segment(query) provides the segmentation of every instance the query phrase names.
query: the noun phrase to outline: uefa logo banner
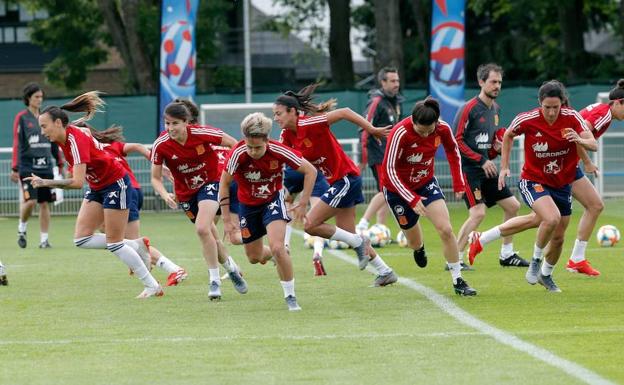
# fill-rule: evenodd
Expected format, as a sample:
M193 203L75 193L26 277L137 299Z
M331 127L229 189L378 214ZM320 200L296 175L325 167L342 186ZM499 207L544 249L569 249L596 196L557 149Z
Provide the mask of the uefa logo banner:
M193 99L195 94L195 65L196 61L195 38L195 24L199 0L162 0L161 34L160 57L160 86L159 109L159 133L164 129L162 115L165 107L176 98L182 98Z
M465 0L432 0L432 20L429 87L430 94L440 102L442 119L452 125L456 112L464 102L464 92L465 78L464 73L465 21Z

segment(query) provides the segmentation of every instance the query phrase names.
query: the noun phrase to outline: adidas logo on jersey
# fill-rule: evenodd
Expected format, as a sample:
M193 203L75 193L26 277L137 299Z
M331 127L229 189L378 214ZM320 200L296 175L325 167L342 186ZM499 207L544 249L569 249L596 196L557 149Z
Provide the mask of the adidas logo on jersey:
M482 134L478 134L475 138L475 142L478 143L489 143L489 137L488 133L480 133Z
M418 154L413 154L406 158L407 162L413 164L418 163L422 161L423 153L416 153Z
M171 159L173 160L178 159L177 155L173 154L175 155L172 155Z
M534 144L533 143L532 149L536 152L543 152L548 151L548 143L546 142L538 142Z
M535 137L542 137L542 136L541 132L538 131L535 135Z

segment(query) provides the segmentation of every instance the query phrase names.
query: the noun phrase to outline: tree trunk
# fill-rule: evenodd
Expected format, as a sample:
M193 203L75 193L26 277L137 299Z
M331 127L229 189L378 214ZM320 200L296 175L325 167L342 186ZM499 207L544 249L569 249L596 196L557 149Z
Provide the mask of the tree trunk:
M405 79L404 74L404 66L403 45L401 29L399 5L399 0L373 0L374 11L375 15L375 37L376 43L375 48L377 53L375 63L376 71L385 66L395 66L399 71L399 75L401 79Z
M139 17L138 13L140 2L137 0L122 0L121 2L128 46L134 65L135 76L138 82L138 89L140 92L154 94L157 90L156 80L154 77L152 62L148 54L144 43L139 35L137 21Z
M353 86L354 74L351 48L350 47L350 0L329 0L330 20L329 49L331 70L333 83L342 88L350 88Z
M583 35L586 29L586 21L583 12L578 11L583 9L583 0L573 0L569 1L563 1L558 4L558 16L561 29L561 36L564 65L568 68L568 80L576 78L583 75L586 68L585 58L586 58Z
M121 2L123 7L123 16L120 11L115 0L101 0L97 2L107 25L107 28L112 38L113 43L118 50L126 66L126 70L128 75L128 82L132 91L143 93L155 93L157 88L155 80L152 77L152 70L149 58L138 35L136 21L138 18L138 5L136 0L125 0Z
M429 4L432 3L428 0L411 0L410 2L416 24L416 28L418 39L422 42L423 48L423 54L426 58L430 56L431 26L431 13ZM429 73L429 60L425 60L425 73Z

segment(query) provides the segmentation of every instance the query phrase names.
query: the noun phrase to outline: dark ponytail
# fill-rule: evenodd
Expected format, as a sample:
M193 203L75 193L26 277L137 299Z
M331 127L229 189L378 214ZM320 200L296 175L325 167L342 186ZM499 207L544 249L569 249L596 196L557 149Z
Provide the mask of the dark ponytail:
M64 128L69 124L69 117L65 111L72 112L85 112L84 116L72 122L76 124L90 120L95 114L97 112L102 111L98 108L102 106L106 103L99 97L99 91L90 91L75 98L71 101L59 107L55 106L50 106L44 109L41 113L41 115L48 113L52 120L60 119Z
M619 79L616 84L616 88L615 86L609 93L609 100L612 101L623 99L624 99L624 79Z
M416 103L413 109L412 114L412 120L414 124L430 125L438 121L440 116L440 107L438 101L429 95L427 98L423 100Z
M318 104L312 103L314 96L314 92L320 84L318 83L314 83L303 88L296 93L293 91L287 91L281 95L276 99L275 104L282 105L289 109L294 108L299 111L303 111L306 115L316 115L322 113L328 112L335 109L337 103L335 98Z

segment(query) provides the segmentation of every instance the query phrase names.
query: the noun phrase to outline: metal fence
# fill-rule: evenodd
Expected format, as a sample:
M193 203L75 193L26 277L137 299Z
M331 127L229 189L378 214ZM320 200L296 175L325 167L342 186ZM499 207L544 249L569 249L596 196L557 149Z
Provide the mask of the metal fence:
M603 197L619 197L624 196L624 158L620 155L624 146L624 133L607 133L599 141L599 150L595 155L597 164L603 175L595 180L597 187ZM19 191L18 186L10 181L11 163L11 148L0 148L0 216L17 216L19 211ZM144 211L171 211L161 199L156 196L150 182L150 162L144 158L139 156L129 156L128 161L142 187L144 195ZM55 215L74 215L78 212L85 190L64 190L64 200L61 204L53 206L52 210ZM449 202L456 201L452 189L452 181L448 162L444 158L436 159L435 174ZM513 148L511 159L511 169L512 177L509 181L509 185L512 191L519 197L516 186L523 161L523 142L519 141L518 145ZM375 183L370 169L366 168L363 172L363 190L367 201L377 192ZM357 164L359 159L359 146L358 139L340 139L339 141L345 150ZM172 186L166 181L167 188L172 192Z

